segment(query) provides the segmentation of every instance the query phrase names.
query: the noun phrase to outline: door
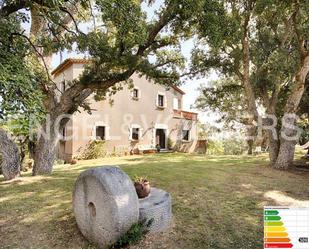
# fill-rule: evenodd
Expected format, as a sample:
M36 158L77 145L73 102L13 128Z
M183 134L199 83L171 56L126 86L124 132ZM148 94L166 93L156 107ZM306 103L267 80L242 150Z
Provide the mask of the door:
M156 144L159 144L161 149L166 149L166 130L164 129L156 129Z

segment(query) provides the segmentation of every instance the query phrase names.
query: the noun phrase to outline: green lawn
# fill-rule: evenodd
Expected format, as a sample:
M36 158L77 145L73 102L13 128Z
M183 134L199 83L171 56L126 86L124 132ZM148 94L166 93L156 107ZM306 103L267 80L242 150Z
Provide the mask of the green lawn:
M72 211L71 198L74 181L80 172L94 166L107 164L112 165L120 165L131 177L136 174L148 176L153 186L167 190L172 194L174 221L173 228L168 232L162 235L150 237L133 248L194 248L213 249L262 248L263 236L263 205L308 204L309 194L308 173L294 172L282 172L270 169L265 155L256 157L216 156L200 156L184 154L156 154L158 155L135 156L87 161L79 162L76 166L66 165L56 166L52 176L40 177L31 177L29 173L12 182L5 182L0 177L0 248L93 248L81 235L77 228Z

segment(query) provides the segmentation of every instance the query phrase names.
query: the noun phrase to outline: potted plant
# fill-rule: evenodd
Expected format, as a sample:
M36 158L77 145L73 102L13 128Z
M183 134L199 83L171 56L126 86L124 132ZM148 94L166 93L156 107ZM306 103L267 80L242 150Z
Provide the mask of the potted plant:
M160 153L161 149L160 145L158 144L157 143L156 148L157 152Z
M134 184L137 194L140 199L143 198L147 197L150 193L150 184L146 177L142 177L136 176L134 178Z

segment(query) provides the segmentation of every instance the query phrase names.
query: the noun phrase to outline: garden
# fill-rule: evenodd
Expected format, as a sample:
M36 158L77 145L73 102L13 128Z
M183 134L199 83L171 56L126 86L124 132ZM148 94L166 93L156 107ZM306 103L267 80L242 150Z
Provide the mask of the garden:
M84 161L80 161L75 165L56 165L52 175L32 177L27 173L11 182L7 182L0 178L0 226L1 248L96 248L82 236L77 227L72 208L72 190L77 176L83 171L92 167L102 165L118 165L133 179L135 175L147 176L152 186L156 186L164 189L171 193L173 205L173 227L163 234L155 235L148 235L136 245L129 248L188 248L219 249L226 248L243 249L250 248L255 249L263 246L263 205L308 205L308 197L309 193L308 180L309 173L298 171L276 171L272 169L267 161L267 155L263 154L254 157L250 156L220 156L190 155L178 153L170 154L166 153L152 155L119 157Z

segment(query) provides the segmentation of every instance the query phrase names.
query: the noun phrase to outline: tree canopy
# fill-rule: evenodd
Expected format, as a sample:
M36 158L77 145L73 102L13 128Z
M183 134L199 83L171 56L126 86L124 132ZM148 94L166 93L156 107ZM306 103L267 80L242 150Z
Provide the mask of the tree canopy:
M62 114L72 114L81 106L88 109L86 99L92 94L96 94L97 100L107 91L115 92L119 89L119 85L130 81L130 76L135 73L142 74L160 84L169 85L179 84L185 61L180 52L180 40L189 37L191 28L189 21L194 17L193 13L199 8L200 1L186 0L182 1L170 0L163 1L161 6L150 19L142 6L152 5L154 1L119 0L100 0L92 1L74 0L60 1L2 1L0 12L1 22L6 23L6 28L3 32L3 37L12 37L10 45L13 49L8 51L8 56L15 54L11 51L19 49L17 63L13 59L7 64L11 69L18 66L19 83L13 85L7 84L11 81L5 80L7 90L3 87L3 92L8 91L12 94L19 90L18 85L25 87L33 93L38 89L40 93L30 98L25 98L34 104L41 99L43 104L43 112L49 115L50 127L46 126L47 119L41 120L42 131L51 131L51 137L47 140L42 136L38 135L36 142L34 174L43 174L51 172L55 154L55 148L60 134L55 134L55 126L63 127L68 120L61 120L60 124L55 123ZM53 55L65 50L71 50L74 46L77 52L85 54L90 62L79 78L67 83L69 87L61 93L52 78L51 71L51 64ZM20 94L20 100L15 109L23 110L25 96ZM16 71L8 69L6 79L16 77ZM29 34L20 27L27 21L30 25ZM15 20L16 28L9 20L15 16L21 16ZM90 28L85 31L85 24ZM22 93L27 94L26 88Z
M262 113L258 113L258 106L263 106L266 111L264 114L276 116L279 121L275 131L269 131L270 143L270 154L271 160L277 168L287 168L291 163L293 159L296 140L292 139L295 135L296 130L292 128L297 123L295 118L285 118L286 125L281 125L281 118L285 115L297 114L299 105L307 83L306 78L308 74L309 49L306 35L308 31L308 17L307 13L309 6L307 1L279 1L275 0L267 1L252 0L248 1L231 1L211 0L204 2L202 16L198 26L199 44L195 49L193 53L192 67L203 75L213 68L226 77L231 78L227 82L231 81L236 78L240 83L246 104L245 112L251 116L248 120L252 125ZM198 99L199 103L205 102L215 107L220 101L225 103L227 97L232 95L234 89L221 86L219 90L203 89L202 96ZM256 131L253 126L247 130L250 138L255 137ZM239 95L234 97L233 103L238 106ZM213 102L212 93L220 99ZM221 104L220 109L227 109ZM277 136L283 133L287 136ZM268 124L273 121L265 120Z

